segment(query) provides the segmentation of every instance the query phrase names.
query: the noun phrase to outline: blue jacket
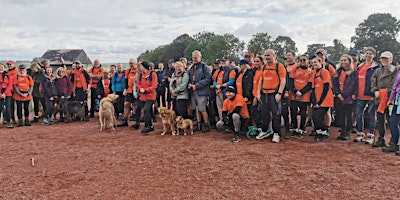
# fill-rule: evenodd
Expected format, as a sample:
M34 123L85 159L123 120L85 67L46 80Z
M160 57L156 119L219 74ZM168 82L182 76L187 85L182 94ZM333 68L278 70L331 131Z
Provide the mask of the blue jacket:
M189 78L189 84L195 84L197 95L202 96L208 96L210 93L210 89L209 89L211 81L211 73L209 68L204 62L200 62L196 64L194 64L190 67ZM195 66L196 67L195 76L195 80L193 80L194 70ZM190 89L191 95L193 95L193 91L191 90Z
M123 75L121 79L119 76L119 72L117 71L116 71L113 76L111 80L111 86L112 86L111 88L113 92L123 92L125 88L125 75L124 71L120 73L124 74Z

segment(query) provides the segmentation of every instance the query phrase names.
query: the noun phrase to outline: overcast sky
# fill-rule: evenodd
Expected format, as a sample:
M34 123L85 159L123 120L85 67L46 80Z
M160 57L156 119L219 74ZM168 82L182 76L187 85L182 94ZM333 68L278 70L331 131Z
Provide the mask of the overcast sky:
M149 0L145 1L133 0L129 1L113 0L0 0L1 5L0 18L0 60L32 60L32 58L42 56L47 49L84 49L91 59L99 58L101 62L127 62L130 57L137 57L141 52L169 43L178 36L185 33L192 35L202 31L214 32L218 34L232 33L246 42L256 33L267 32L275 38L280 35L290 37L295 41L300 53L305 53L307 44L320 43L332 45L333 39L337 38L343 42L346 46L350 46L350 37L354 35L355 28L372 13L390 13L400 20L400 4L392 0L334 0L307 1L293 0L225 0Z

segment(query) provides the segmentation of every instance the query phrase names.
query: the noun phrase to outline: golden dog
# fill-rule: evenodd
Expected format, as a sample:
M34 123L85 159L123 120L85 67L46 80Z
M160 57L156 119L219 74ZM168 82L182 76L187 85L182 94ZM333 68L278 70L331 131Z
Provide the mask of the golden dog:
M163 129L163 133L162 131L161 135L166 135L164 134L170 130L173 136L174 134L175 136L175 132L176 120L175 122L176 115L175 111L167 109L166 107L159 107L158 111L159 111L161 119L162 119Z
M101 98L99 109L99 119L101 127L100 126L100 131L105 130L107 121L109 122L112 129L113 130L115 130L116 124L115 112L113 104L117 102L119 97L118 95L114 94L110 94L102 99Z
M177 134L175 135L179 135L179 129L182 129L184 131L184 135L187 135L189 132L192 136L193 134L193 124L192 120L188 119L185 119L180 116L179 115L176 119L177 130Z

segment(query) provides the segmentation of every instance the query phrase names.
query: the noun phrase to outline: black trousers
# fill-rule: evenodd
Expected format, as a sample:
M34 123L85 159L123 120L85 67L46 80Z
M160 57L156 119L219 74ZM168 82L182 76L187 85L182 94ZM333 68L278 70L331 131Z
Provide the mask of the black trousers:
M275 94L265 94L265 93L261 95L260 110L261 108L261 117L262 131L265 132L268 130L268 126L270 121L271 121L271 114L272 116L272 122L273 132L276 133L280 134L281 121L280 102L278 104L275 99Z
M340 102L338 102L336 106L336 121L337 119L342 132L345 133L350 132L352 128L352 115L354 110L355 104L343 104Z
M98 91L94 88L93 88L89 91L91 91L91 95L90 102L91 102L90 115L94 115L95 110L96 106L97 92Z
M387 121L390 117L389 116L389 112L387 107L384 112L384 114L377 112L377 128L379 132L379 137L383 138L385 136L386 126L386 119Z
M83 102L87 101L87 96L86 91L83 90L83 88L76 88L75 91L75 95L74 100L77 101L84 103L85 107L85 115L88 115L88 107L86 103Z
M138 101L137 107L136 109L135 118L136 124L139 124L140 122L140 112L143 107L144 109L144 117L145 127L149 127L152 126L152 108L155 101L156 100L149 100L145 101Z
M187 99L173 99L174 106L173 106L175 113L176 111L176 116L181 116L185 119L187 119L189 118L188 113L188 108L189 100Z
M31 101L27 100L29 101L16 101L17 109L17 115L18 119L22 119L23 115L22 112L24 112L24 116L26 119L29 118L29 102Z
M33 97L34 114L36 116L40 115L39 114L39 102L42 106L44 112L47 108L45 100L43 97Z
M329 107L321 107L319 108L313 108L312 112L314 125L315 129L317 130L319 129L323 131L326 131L327 129L326 125L324 121L325 115L329 109Z
M116 112L115 113L117 117L119 114L123 114L124 110L124 99L123 92L116 92L116 93L119 97L119 98L116 104L114 104L114 108Z
M286 98L281 97L283 98L281 99L282 107L281 114L284 120L285 129L288 131L290 127L289 120L289 111L290 103L291 103L290 99ZM293 124L293 121L292 122Z
M6 96L6 121L15 120L15 105L14 107L15 102L14 98L11 96Z
M293 101L293 99L290 103L291 119L293 127L294 128L299 128L302 130L306 130L306 125L307 111L307 107L309 103L307 102ZM300 124L298 125L297 115L300 114Z

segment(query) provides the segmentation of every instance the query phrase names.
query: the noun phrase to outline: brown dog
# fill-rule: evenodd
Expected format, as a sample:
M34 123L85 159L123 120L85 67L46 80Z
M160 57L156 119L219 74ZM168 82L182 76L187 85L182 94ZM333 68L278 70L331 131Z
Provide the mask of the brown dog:
M113 104L117 102L119 97L118 95L114 94L110 94L102 99L101 98L99 109L99 119L101 127L100 126L100 131L105 130L106 126L106 122L108 121L112 130L115 130L116 124L115 112Z
M185 119L180 116L179 115L176 119L177 127L177 134L175 135L179 135L179 129L182 129L184 131L184 135L187 135L189 132L192 136L193 134L193 124L192 120L188 119Z
M164 134L170 130L173 136L174 134L175 136L175 130L176 122L175 124L176 113L172 110L170 110L165 107L159 107L158 110L160 114L160 116L162 120L163 128L163 132L160 134L162 135L166 135Z

